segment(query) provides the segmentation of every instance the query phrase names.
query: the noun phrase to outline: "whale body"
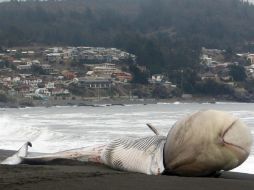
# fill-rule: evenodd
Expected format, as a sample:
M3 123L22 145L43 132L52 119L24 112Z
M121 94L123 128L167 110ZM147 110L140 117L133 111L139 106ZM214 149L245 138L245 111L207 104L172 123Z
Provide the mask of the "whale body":
M150 137L134 138L129 137L116 139L107 144L91 146L48 154L36 154L28 152L28 147L33 145L29 142L25 143L16 154L4 160L1 164L7 164L11 165L22 164L43 164L56 159L66 159L77 160L85 162L94 162L104 164L118 170L133 172L137 172L151 175L170 174L185 176L204 176L211 175L224 170L230 170L238 166L246 160L250 153L252 142L252 137L249 129L240 119L225 112L213 110L207 110L194 113L183 118L176 122L166 136L161 135L154 127L148 124L149 128L156 134Z
M230 170L238 166L244 162L250 154L252 142L252 137L249 129L241 120L225 112L213 110L208 110L206 111L200 111L185 117L177 122L175 124L169 132L167 138L164 150L164 158L166 170L175 174L189 176L201 176L210 174L222 170Z

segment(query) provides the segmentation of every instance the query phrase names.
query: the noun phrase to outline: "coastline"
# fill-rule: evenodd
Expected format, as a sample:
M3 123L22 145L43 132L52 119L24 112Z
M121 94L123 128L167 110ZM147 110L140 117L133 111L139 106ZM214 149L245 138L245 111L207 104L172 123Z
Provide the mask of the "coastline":
M148 99L142 98L138 99L138 98L133 99L121 98L113 99L109 98L95 99L97 98L85 99L76 99L54 100L39 100L27 101L5 102L0 102L0 108L14 108L35 107L44 107L65 106L88 106L95 107L116 106L120 106L136 104L141 104L145 105L149 104L178 103L207 103L214 104L218 102L226 102L247 103L253 103L253 101L239 101L232 99L221 98L205 97L180 98L175 97L177 98L163 99L151 99L153 98Z
M21 190L26 189L26 190L33 189L39 190L50 189L58 189L65 190L69 189L82 190L84 189L91 190L103 189L108 190L124 190L130 189L134 190L143 189L150 190L158 189L163 190L169 189L184 190L188 189L193 190L199 190L203 189L210 190L218 189L243 190L249 190L254 188L254 175L230 172L223 172L221 176L217 178L211 177L190 177L168 176L151 176L142 174L125 172L113 170L105 166L101 165L71 161L63 161L53 163L49 165L20 165L14 166L0 165L0 190L6 190L17 189ZM2 160L13 153L13 151L5 150L0 150L0 160Z

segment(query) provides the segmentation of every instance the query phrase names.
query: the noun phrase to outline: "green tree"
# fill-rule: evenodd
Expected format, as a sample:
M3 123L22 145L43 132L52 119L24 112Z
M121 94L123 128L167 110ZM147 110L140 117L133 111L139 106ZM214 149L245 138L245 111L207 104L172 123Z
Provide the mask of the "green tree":
M245 69L244 67L240 65L235 65L235 64L231 66L230 67L230 71L229 73L232 77L234 81L240 81L238 82L242 81L245 81L247 76L246 77Z
M156 85L152 92L153 97L157 98L162 99L170 98L171 96L170 91L164 86L160 85Z
M5 103L9 101L9 99L6 94L0 92L0 102L4 102Z
M41 66L37 65L32 65L31 70L33 74L39 75L43 75L47 74L43 69Z
M225 60L228 61L232 61L236 58L236 54L232 48L230 47L229 47L225 50L224 54Z
M1 25L0 36L0 43L2 47L32 45L36 44L43 45L61 45L118 47L137 55L137 64L146 66L152 74L159 73L167 73L174 75L174 70L189 69L197 70L196 68L199 61L201 47L221 49L227 49L230 57L230 46L233 52L241 52L253 50L254 28L253 22L254 18L254 5L236 0L156 0L109 0L105 1L99 0L66 0L64 1L21 1L17 3L5 2L7 3L0 3L0 21Z
M215 95L213 96L220 95L229 95L233 94L233 90L230 86L220 83L217 82L213 80L207 80L195 84L195 89L196 93L198 93L208 95Z
M129 68L131 73L132 73L133 76L132 83L144 84L148 84L148 75L147 73L142 71L135 65L131 65Z

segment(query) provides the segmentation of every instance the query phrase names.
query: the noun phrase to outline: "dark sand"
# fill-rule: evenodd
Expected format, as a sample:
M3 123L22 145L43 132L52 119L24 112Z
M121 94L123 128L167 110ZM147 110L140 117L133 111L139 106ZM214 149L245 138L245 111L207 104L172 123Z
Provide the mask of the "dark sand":
M153 189L164 190L199 190L203 189L208 190L215 190L219 189L228 190L254 190L254 175L242 174L243 173L224 172L219 178L209 177L195 177L161 176L151 176L140 174L117 171L101 165L88 164L70 161L63 161L54 162L49 165L26 165L10 166L0 165L0 190L7 190L11 189L16 190L22 189L23 190L45 190L49 189L60 190L65 190L69 189L74 190L132 190L142 189L147 190ZM6 151L0 150L0 161L14 152L11 151Z

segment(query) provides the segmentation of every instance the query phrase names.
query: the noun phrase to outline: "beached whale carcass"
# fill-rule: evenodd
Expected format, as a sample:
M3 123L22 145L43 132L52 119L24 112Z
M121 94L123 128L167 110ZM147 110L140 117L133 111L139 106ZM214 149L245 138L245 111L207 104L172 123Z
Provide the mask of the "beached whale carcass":
M30 142L25 143L17 153L3 161L1 164L12 164L12 165L24 163L29 164L38 164L43 163L57 159L70 159L88 162L102 163L116 169L125 171L136 172L153 175L168 174L172 174L186 176L204 176L213 174L222 170L229 170L238 166L246 160L249 155L251 149L252 139L251 133L245 124L237 118L225 112L212 110L193 113L176 122L169 132L167 136L161 136L151 125L150 128L155 132L155 136L139 138L132 138L128 137L114 140L110 143L59 152L51 154L36 154L28 153L28 146L32 146Z
M206 175L222 170L230 170L238 166L244 162L250 154L252 142L252 137L250 131L244 123L240 119L221 111L209 110L207 111L201 111L188 116L176 122L174 126L168 134L167 139L165 144L164 159L166 171L181 175L186 175L190 176L197 175L199 176Z

